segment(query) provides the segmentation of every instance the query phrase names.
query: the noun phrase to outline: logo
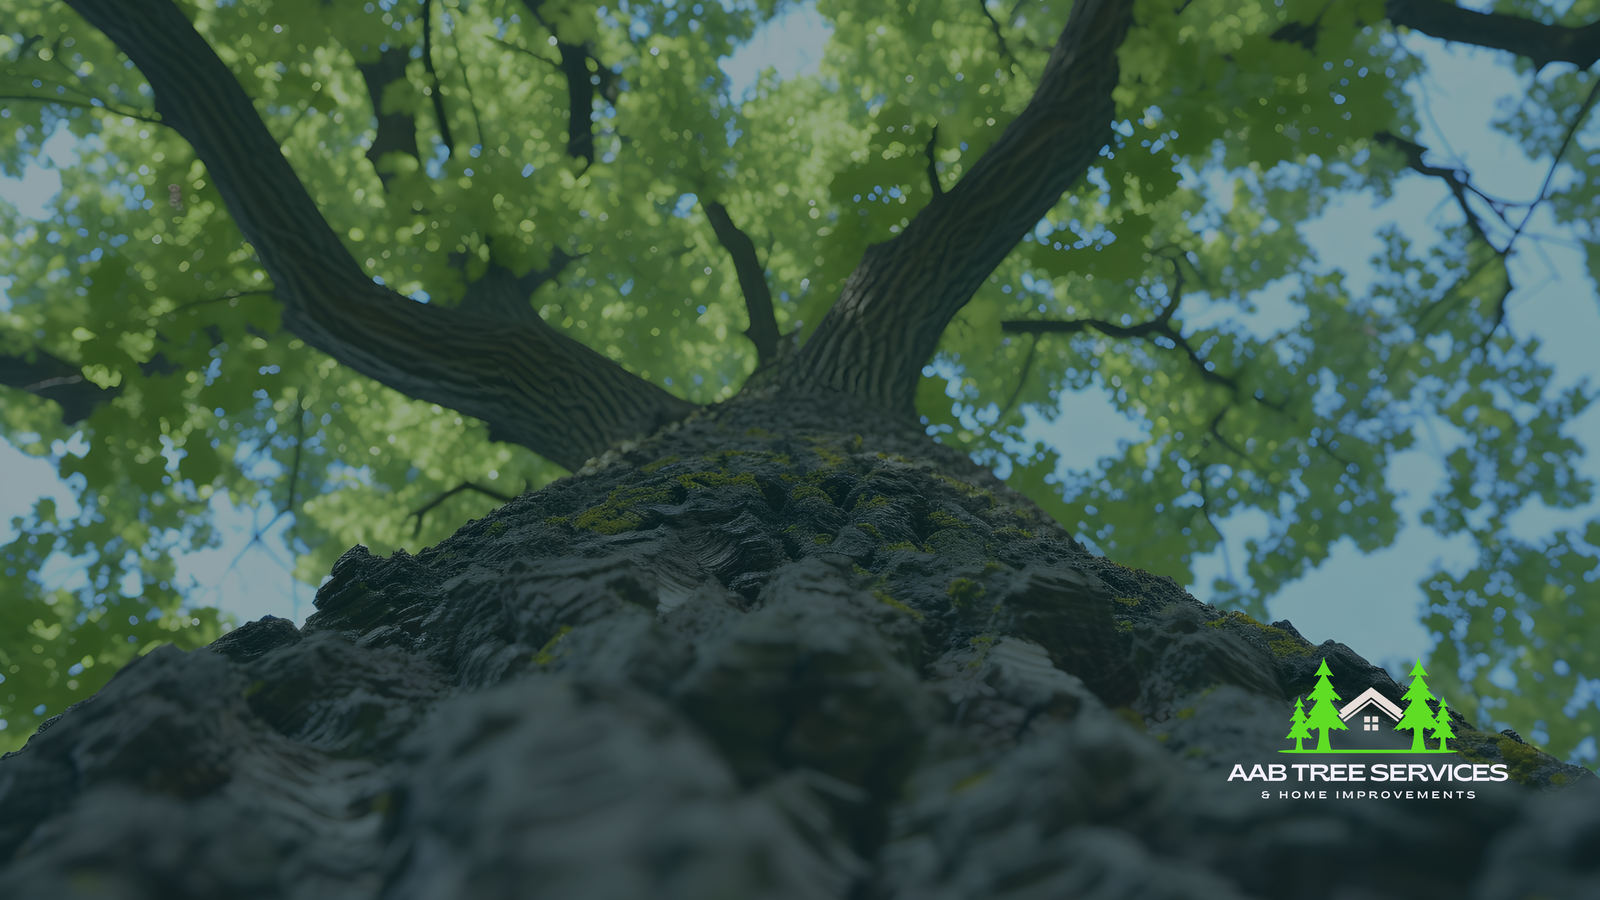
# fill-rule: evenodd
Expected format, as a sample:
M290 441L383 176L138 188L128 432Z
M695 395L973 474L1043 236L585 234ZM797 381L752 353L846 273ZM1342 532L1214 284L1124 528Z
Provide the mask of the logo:
M1344 706L1336 705L1342 700L1331 683L1331 671L1324 657L1316 673L1317 681L1309 696L1315 704L1308 713L1304 706L1304 698L1297 697L1288 738L1296 745L1279 753L1452 753L1447 741L1455 738L1446 702L1433 694L1426 683L1427 673L1418 659L1411 673L1412 680L1402 698L1407 705L1403 710L1372 687ZM1351 730L1348 724L1359 718L1363 735L1374 732L1411 732L1410 748L1364 746L1335 749L1330 746L1330 732ZM1427 747L1430 732L1438 747ZM1315 738L1315 747L1305 747L1303 743ZM1437 713L1430 708L1431 701L1437 701Z
M1227 780L1285 782L1290 780L1306 784L1298 789L1276 791L1279 800L1476 800L1476 790L1438 787L1440 782L1503 782L1509 779L1506 764L1465 763L1436 756L1455 753L1449 742L1456 739L1446 702L1431 692L1420 657L1411 672L1411 680L1402 697L1404 709L1371 687L1345 705L1333 686L1331 671L1324 657L1316 672L1317 681L1308 697L1297 697L1286 738L1295 746L1276 751L1281 754L1323 755L1323 762L1272 763L1234 764ZM1428 754L1442 764L1336 761L1348 754ZM1395 787L1394 782L1431 782L1426 789ZM1351 733L1334 747L1331 735L1338 730ZM1385 782L1376 791L1366 785L1350 786L1351 782ZM1261 791L1262 800L1272 799L1273 791ZM1329 783L1323 788L1312 787L1315 782Z

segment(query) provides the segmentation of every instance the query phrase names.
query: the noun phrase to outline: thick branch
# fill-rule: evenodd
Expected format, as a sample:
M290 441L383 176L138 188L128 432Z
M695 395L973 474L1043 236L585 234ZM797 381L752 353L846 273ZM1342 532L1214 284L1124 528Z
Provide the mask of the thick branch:
M646 382L538 320L487 327L483 318L413 301L375 283L359 267L324 220L234 77L171 0L69 0L70 5L111 39L137 65L152 86L163 121L189 140L273 282L275 295L284 304L283 323L294 334L348 366L407 395L446 406L487 421L492 438L520 443L569 468L576 468L621 441L645 435L693 410L693 406Z
M391 152L405 153L415 158L419 157L414 116L408 112L385 112L383 100L385 90L392 84L406 84L405 70L411 56L405 48L392 47L382 52L377 62L356 64L367 87L377 121L377 129L373 140L365 155L373 165L386 189L394 173L378 166L383 154Z
M922 366L932 355L947 324L997 266L1095 160L1108 141L1115 108L1111 92L1118 82L1117 50L1131 21L1133 0L1079 0L1055 47L1031 102L956 185L919 212L900 236L870 248L785 378L801 389L837 390L866 396L897 412L910 414Z
M64 425L84 420L100 405L109 401L122 391L120 387L102 388L84 377L81 368L39 349L34 349L21 356L0 354L0 384L26 391L55 402L60 406Z
M927 160L927 173L932 194L936 199L944 193L939 177L936 162L937 138L939 125L935 124L931 131L930 137L925 149Z
M1387 0L1386 14L1391 23L1408 27L1439 39L1506 51L1528 58L1538 67L1554 62L1568 62L1585 69L1600 59L1600 21L1579 27L1544 24L1530 19L1497 13L1483 13L1438 0Z
M765 365L777 357L780 337L764 268L759 261L753 241L734 224L725 206L719 202L711 201L704 204L704 209L719 241L732 258L749 313L750 326L744 333L754 344L758 353L758 365Z

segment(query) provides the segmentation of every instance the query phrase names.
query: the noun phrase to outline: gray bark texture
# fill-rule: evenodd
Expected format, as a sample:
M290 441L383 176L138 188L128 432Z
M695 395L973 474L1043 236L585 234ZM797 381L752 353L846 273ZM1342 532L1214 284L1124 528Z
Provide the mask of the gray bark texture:
M1506 762L1516 780L1471 802L1267 802L1225 778L1233 760L1283 748L1293 697L1308 692L1324 656L1345 699L1372 686L1399 702L1401 687L1342 644L1308 645L1287 622L1269 626L1198 603L1175 583L1091 556L1038 510L961 455L857 399L767 394L715 408L508 505L421 554L379 558L356 546L337 563L303 629L273 618L240 627L205 650L154 650L0 761L0 891L14 898L563 898L918 898L1467 898L1600 897L1600 811L1594 777L1505 735L1480 734L1458 719L1459 752L1439 761Z

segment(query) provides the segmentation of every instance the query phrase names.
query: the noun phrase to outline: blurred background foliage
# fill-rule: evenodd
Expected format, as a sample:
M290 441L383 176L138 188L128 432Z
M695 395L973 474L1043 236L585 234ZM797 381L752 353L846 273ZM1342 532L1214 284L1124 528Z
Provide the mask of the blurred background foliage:
M1366 552L1392 544L1399 523L1385 469L1426 421L1445 421L1463 437L1425 523L1477 542L1477 569L1428 578L1439 690L1484 722L1536 730L1558 756L1576 751L1600 723L1585 677L1600 676L1595 558L1600 522L1532 544L1509 536L1506 518L1533 499L1557 509L1588 503L1592 486L1575 468L1584 449L1562 427L1592 398L1586 385L1555 391L1537 343L1502 326L1514 232L1448 224L1424 247L1391 230L1360 295L1320 264L1300 228L1334 198L1367 189L1387 197L1420 130L1406 85L1426 74L1370 1L1330 5L1311 0L1151 2L1123 47L1114 140L1101 161L1009 256L948 330L918 400L930 433L988 463L1099 553L1192 584L1194 560L1219 548L1222 520L1251 509L1267 516L1267 535L1247 543L1243 571L1211 584L1215 602L1265 619L1267 599L1349 541ZM182 6L241 83L330 223L374 277L421 302L452 304L492 266L545 276L530 300L547 322L678 395L703 404L729 398L755 366L739 285L704 211L718 201L758 248L784 332L814 328L869 244L892 238L933 197L929 165L948 189L1026 104L1071 6L1066 0L818 0L833 31L818 72L732 95L719 61L786 6L769 0L445 0L326 4L312 0L205 0ZM81 507L70 519L42 500L6 547L0 600L0 750L17 747L42 720L95 691L122 663L164 641L199 647L227 626L175 584L172 557L214 543L211 497L271 506L312 585L351 544L417 552L509 497L565 474L523 448L490 441L481 423L405 397L355 374L280 329L270 284L186 142L159 124L149 86L111 44L59 2L0 0L0 165L12 176L61 127L78 139L52 218L39 223L0 207L0 263L11 305L0 314L0 355L61 359L106 392L83 420L64 421L61 405L6 388L0 429L23 452L57 460ZM1562 156L1547 202L1598 273L1594 128L1583 129L1596 75L1557 65L1530 76L1530 95L1495 121L1534 158ZM1102 389L1144 435L1087 470L1069 470L1026 427L1059 416L1064 395ZM1513 0L1504 11L1573 25L1595 20L1600 3ZM50 589L41 573L53 553L88 571L87 587ZM591 84L590 108L570 110L565 53L577 53ZM1250 322L1267 296L1294 309L1290 327L1262 334ZM571 151L576 117L589 118L592 160Z

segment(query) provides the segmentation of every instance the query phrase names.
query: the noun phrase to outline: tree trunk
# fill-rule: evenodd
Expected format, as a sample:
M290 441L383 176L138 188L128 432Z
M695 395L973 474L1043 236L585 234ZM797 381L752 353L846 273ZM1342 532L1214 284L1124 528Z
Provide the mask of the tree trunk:
M376 558L357 546L338 562L303 630L276 618L248 624L202 651L155 650L0 763L0 880L15 897L623 898L1366 897L1580 895L1595 890L1596 779L1509 738L1455 725L1467 761L1505 763L1528 786L1457 801L1276 801L1226 778L1233 763L1282 750L1294 696L1308 692L1324 657L1344 699L1373 686L1397 702L1402 689L1341 644L1308 645L1286 622L1271 627L1197 603L1175 584L1089 555L1056 524L962 455L859 399L769 394L722 405L503 508L422 554Z

